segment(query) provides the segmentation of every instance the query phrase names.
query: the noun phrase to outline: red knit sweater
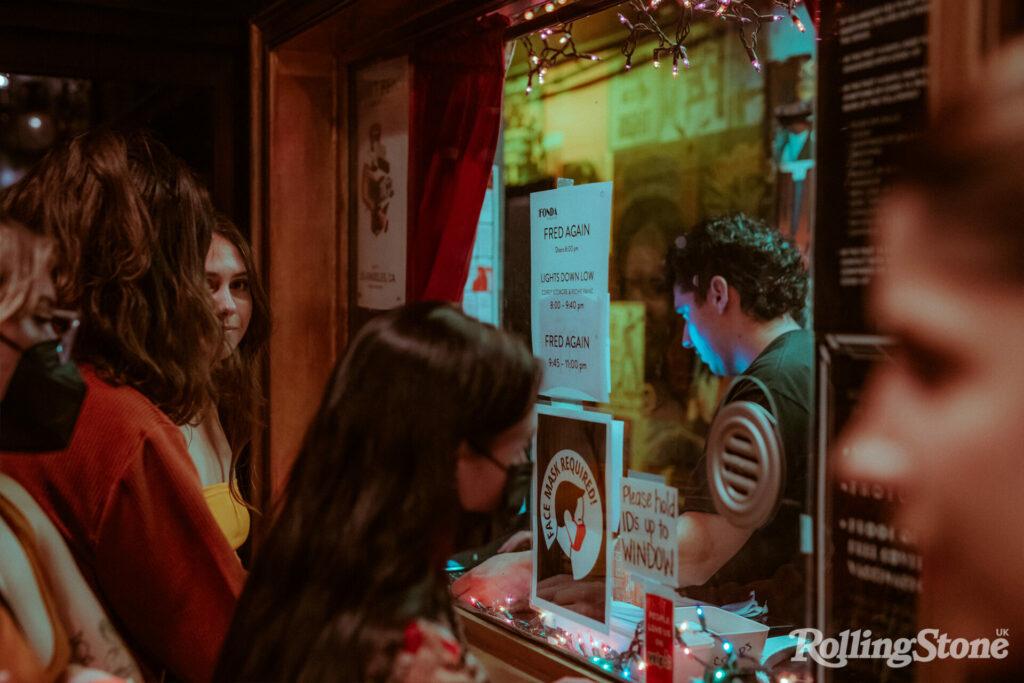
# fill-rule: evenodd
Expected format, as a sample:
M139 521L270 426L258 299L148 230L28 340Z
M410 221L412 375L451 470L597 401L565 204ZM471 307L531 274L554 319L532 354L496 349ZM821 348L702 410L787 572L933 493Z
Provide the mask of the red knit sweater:
M171 677L196 681L209 681L246 574L210 512L201 493L201 485L180 430L144 396L130 387L113 387L100 380L88 366L80 367L88 389L69 448L63 451L35 454L0 453L0 468L21 483L48 514L65 539L83 573L141 663L155 676L165 667Z

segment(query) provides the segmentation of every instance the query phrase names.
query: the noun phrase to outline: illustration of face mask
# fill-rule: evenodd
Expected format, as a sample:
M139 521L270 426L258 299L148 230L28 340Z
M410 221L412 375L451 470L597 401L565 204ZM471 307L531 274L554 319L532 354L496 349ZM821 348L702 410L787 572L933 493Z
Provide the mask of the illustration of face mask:
M581 522L576 527L576 531L575 538L571 545L573 551L579 551L582 545L586 532L586 528L585 524Z
M574 513L571 517L568 509L564 513L565 528L569 538L570 548L575 552L579 551L581 547L586 534L586 527L583 515L583 499L579 498Z

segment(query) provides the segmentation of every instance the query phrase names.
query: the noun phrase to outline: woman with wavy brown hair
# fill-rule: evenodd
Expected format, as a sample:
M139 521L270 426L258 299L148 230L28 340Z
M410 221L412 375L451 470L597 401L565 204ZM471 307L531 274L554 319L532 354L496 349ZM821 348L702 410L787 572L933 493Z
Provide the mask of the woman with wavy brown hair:
M224 339L204 283L204 264L215 217L208 195L184 163L151 137L93 130L54 149L3 195L0 208L5 216L39 228L55 240L56 305L80 311L81 323L73 354L88 390L68 446L0 452L0 467L30 492L60 529L80 568L150 677L164 671L176 679L209 680L245 573L202 498L199 482L177 425L191 420L214 396L212 369Z
M270 331L269 301L260 281L250 247L238 229L226 216L218 214L205 264L206 281L224 334L224 346L214 372L217 403L202 410L195 419L181 427L187 441L189 453L199 473L204 495L211 510L232 546L245 559L248 555L246 542L250 529L250 511L253 499L252 472L248 449L253 430L261 421L261 412L265 404L260 377Z

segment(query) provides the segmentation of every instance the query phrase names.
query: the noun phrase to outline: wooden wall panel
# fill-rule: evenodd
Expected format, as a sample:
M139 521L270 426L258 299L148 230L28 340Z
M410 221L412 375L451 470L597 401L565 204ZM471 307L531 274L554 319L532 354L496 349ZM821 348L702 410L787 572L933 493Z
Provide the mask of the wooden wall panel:
M345 326L345 302L339 300L338 281L347 279L347 268L339 257L346 255L347 231L339 227L339 188L337 66L332 55L279 49L269 53L269 133L266 178L268 184L264 249L274 321L269 364L269 446L271 490L275 498L283 487L305 431L319 403L323 388L337 355L339 335Z

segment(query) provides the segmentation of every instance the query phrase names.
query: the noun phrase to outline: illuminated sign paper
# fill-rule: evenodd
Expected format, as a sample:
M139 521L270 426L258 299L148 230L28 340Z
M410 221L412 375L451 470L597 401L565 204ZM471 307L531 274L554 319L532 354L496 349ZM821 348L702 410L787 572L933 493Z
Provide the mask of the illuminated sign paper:
M610 236L612 183L606 182L560 188L531 194L531 300L533 351L544 363L545 371L540 393L551 397L607 402L610 388L610 369L608 266Z
M613 442L622 436L610 415L538 405L538 426L535 441L536 466L534 470L534 520L532 603L537 606L604 633L609 633L612 583L611 531L613 527L614 499L617 469L621 467L621 450Z

